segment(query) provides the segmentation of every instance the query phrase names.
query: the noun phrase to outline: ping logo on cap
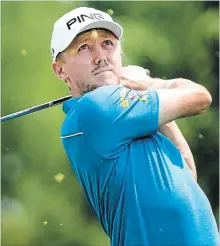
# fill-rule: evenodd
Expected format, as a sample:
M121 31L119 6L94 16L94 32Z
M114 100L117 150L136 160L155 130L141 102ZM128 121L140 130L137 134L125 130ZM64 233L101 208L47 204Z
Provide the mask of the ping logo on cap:
M71 30L71 26L78 21L80 23L84 22L85 21L87 20L85 19L98 20L105 20L105 18L101 15L103 14L94 13L90 13L90 15L85 15L83 14L73 18L69 20L66 24L69 30Z

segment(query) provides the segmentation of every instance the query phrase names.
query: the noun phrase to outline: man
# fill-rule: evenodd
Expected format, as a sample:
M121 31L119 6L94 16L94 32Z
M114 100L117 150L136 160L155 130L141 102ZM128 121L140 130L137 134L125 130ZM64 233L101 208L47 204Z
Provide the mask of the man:
M209 201L196 182L196 173L193 158L189 148L185 140L174 121L176 119L201 114L211 103L211 97L208 91L202 86L186 79L161 80L146 76L143 82L130 77L138 71L133 67L122 68L120 39L123 32L122 27L113 21L108 14L95 9L83 7L72 10L56 21L53 32L51 44L53 59L52 67L56 75L67 83L73 97L62 106L67 115L62 126L61 135L64 147L73 168L90 204L110 239L112 245L134 246L147 245L159 245L186 246L200 245L215 246L219 244L218 231Z

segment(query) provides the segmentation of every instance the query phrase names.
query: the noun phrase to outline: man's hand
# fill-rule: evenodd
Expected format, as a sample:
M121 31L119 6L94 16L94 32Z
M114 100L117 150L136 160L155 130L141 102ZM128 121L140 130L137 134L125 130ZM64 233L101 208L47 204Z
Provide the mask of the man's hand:
M131 89L136 90L145 90L149 89L151 84L152 84L152 79L149 75L149 71L143 68L138 66L130 65L131 66L123 67L122 66L121 73L121 77L120 84Z

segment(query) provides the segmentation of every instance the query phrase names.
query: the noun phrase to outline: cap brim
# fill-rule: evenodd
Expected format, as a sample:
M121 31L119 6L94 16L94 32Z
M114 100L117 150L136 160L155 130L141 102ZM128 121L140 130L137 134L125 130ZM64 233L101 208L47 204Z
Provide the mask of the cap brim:
M68 40L63 48L60 52L61 52L67 48L74 39L76 36L85 31L95 28L100 28L106 29L110 31L119 39L121 38L123 34L123 30L121 26L115 22L105 21L107 20L101 20L103 21L99 21L93 22L85 26L77 31L75 36L74 36L69 40Z
M78 33L79 33L95 28L101 28L106 29L110 31L119 39L120 39L123 33L123 30L121 26L115 22L112 22L103 20L101 21L97 21L89 24L82 28Z

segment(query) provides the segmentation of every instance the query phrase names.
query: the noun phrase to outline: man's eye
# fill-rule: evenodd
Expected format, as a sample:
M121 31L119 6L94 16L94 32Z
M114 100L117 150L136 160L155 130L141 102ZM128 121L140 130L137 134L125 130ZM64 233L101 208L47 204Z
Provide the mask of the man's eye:
M102 43L105 45L113 45L113 42L109 40L106 40Z
M78 50L79 51L89 49L89 45L87 44L85 44L81 46Z

